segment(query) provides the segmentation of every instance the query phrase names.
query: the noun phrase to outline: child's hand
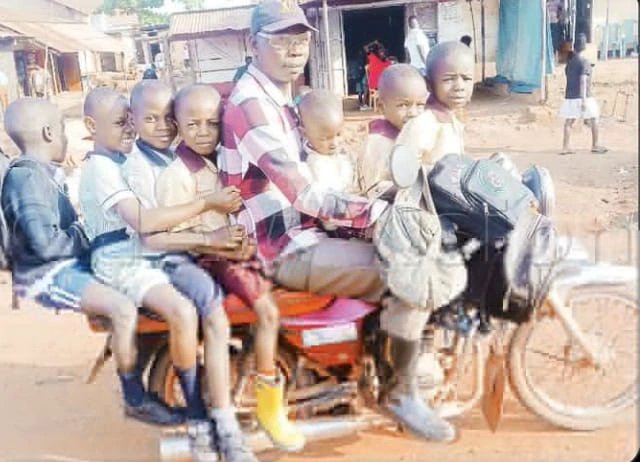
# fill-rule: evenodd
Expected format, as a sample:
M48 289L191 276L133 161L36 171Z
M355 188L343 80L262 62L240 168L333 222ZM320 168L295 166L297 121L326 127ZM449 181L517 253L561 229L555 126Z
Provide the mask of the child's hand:
M221 258L234 261L247 261L252 259L256 255L257 245L254 239L250 239L245 235L239 244L234 239L234 246L229 246L225 248L218 246L211 246L199 248L197 249L198 253L209 256L204 258L215 262L217 259Z
M206 204L205 206L207 210L214 210L226 214L235 212L242 206L242 200L240 194L240 190L234 186L228 186L219 191L206 195L204 198Z
M204 251L209 254L211 251L226 250L236 250L242 246L244 240L247 238L244 226L240 225L233 225L218 229L212 232L205 233Z
M215 254L228 260L237 261L246 261L250 260L256 255L257 245L255 241L248 238L245 238L238 249L234 250L219 251Z

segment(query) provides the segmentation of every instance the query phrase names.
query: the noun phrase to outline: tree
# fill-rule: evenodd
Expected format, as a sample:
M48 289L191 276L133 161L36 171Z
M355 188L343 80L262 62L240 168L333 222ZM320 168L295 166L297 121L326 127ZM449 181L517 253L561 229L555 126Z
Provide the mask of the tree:
M153 10L164 6L164 0L104 0L103 6L98 11L109 15L113 15L118 13L127 14L136 14L142 24L159 24L168 22L168 16Z

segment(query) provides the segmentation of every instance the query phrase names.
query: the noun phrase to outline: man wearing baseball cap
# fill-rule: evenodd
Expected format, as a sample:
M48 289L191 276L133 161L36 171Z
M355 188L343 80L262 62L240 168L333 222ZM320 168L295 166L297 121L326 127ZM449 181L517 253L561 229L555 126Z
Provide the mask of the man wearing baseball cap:
M373 244L364 241L330 238L317 226L318 220L361 230L371 227L389 206L386 202L325 189L311 182L308 167L304 161L298 116L292 102L292 84L303 72L308 59L312 32L316 32L295 0L264 0L253 9L251 24L251 47L254 60L232 91L223 115L222 148L217 159L223 184L240 188L244 205L236 215L237 221L257 240L259 257L268 273L280 284L291 289L355 298L379 303L386 289L376 265L376 253ZM428 407L417 392L416 370L422 332L428 313L399 303L390 303L382 317L382 328L390 339L391 360L394 376L389 385L387 410L417 436L433 440L452 441L456 430ZM259 377L257 385L258 422L278 445L295 433L281 405L283 392L281 382L269 383Z

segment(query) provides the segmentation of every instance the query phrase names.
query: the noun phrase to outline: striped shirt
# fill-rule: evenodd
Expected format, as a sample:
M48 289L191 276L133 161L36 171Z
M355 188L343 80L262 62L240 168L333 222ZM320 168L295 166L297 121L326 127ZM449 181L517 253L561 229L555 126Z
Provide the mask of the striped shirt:
M274 84L255 65L250 65L248 70L239 81L231 94L223 115L223 146L218 157L218 165L223 185L235 185L240 188L244 206L235 217L258 242L259 255L264 260L270 262L282 256L303 250L317 244L320 231L317 227L315 218L341 226L356 228L367 228L378 218L387 207L387 203L329 190L309 181L311 173L301 157L302 147L298 115L290 102Z

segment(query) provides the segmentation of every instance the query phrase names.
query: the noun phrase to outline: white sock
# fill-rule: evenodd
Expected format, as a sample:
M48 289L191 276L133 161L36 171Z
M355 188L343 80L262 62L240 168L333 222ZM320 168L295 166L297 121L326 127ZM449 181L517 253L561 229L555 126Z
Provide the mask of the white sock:
M217 427L229 431L240 431L240 427L236 415L236 409L232 406L222 408L212 408L210 415L213 420L215 420Z
M279 378L277 374L275 376L269 375L265 375L258 373L257 378L266 383L272 385L278 385L279 383Z

